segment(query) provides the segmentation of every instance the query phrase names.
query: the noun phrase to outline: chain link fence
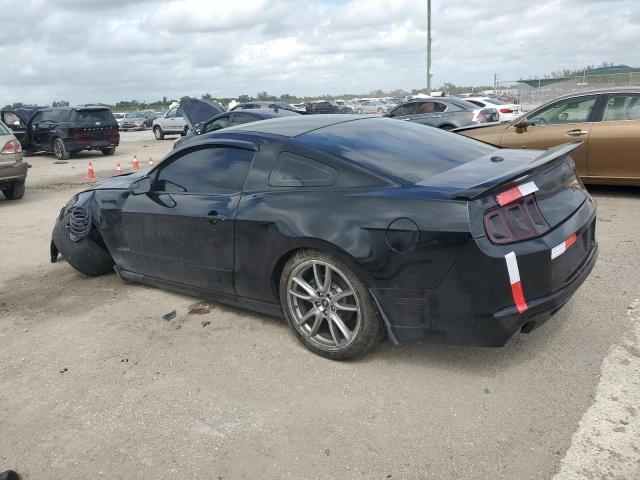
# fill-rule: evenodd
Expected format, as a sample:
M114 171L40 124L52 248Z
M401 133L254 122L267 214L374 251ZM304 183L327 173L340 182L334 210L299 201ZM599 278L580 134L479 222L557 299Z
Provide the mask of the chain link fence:
M567 78L509 81L501 81L497 82L497 88L500 93L517 97L523 111L528 111L559 96L576 92L602 88L632 86L640 86L640 72L588 75Z

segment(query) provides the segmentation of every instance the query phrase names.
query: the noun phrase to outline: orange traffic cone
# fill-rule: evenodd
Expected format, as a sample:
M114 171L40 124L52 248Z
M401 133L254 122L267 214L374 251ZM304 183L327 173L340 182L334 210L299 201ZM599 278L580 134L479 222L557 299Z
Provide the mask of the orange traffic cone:
M95 174L92 162L89 162L88 165L87 175L86 175L85 179L88 180L96 180L97 178Z
M136 155L134 155L132 163L132 170L134 171L138 171L140 167L139 168L139 163Z
M153 163L152 157L149 157L148 164L151 167L155 166L154 165L154 161Z
M116 175L121 175L122 173L122 171L121 167L120 162L117 162L116 167Z

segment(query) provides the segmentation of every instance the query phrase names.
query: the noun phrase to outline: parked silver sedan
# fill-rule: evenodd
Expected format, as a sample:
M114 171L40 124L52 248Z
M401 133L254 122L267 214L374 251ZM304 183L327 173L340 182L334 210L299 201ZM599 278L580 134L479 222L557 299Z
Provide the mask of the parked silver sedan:
M381 102L369 100L363 100L358 102L356 106L356 113L361 114L366 113L364 114L376 113L381 114L388 113L390 109L387 105L381 103Z

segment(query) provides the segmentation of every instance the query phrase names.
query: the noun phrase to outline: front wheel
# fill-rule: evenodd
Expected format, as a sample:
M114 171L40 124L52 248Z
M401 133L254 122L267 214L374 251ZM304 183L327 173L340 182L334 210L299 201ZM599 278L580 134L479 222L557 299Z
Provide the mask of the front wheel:
M164 138L164 134L161 128L162 127L156 126L153 130L156 140L163 140Z
M343 262L329 254L314 250L304 250L298 252L291 257L285 266L280 281L280 298L282 307L289 324L299 340L310 350L324 357L336 360L345 360L364 355L380 342L383 334L383 324L366 286Z
M70 154L66 148L63 141L59 138L55 138L53 142L53 152L58 160L66 160L70 158Z
M363 114L363 110L361 108L357 110L358 115L359 114Z
M378 108L377 112L381 114L382 113L385 111L381 108Z
M440 126L439 128L446 131L450 131L454 129L455 127L451 125L442 125L444 126Z
M107 147L101 149L102 154L106 156L114 155L116 148L114 147Z

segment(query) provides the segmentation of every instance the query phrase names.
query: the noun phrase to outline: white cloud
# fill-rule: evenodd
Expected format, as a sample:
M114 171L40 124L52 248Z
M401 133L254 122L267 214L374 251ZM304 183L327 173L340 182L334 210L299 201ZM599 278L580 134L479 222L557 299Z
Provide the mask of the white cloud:
M98 101L112 102L122 99L155 100L159 98L208 93L225 97L261 91L307 95L358 93L374 89L423 88L426 76L426 3L413 0L156 0L23 0L18 7L14 0L0 0L0 21L0 105L17 101L49 104L53 99L68 99L75 103ZM524 3L499 0L477 0L451 2L433 1L433 67L435 85L448 82L460 84L491 84L495 72L505 80L608 61L640 66L639 38L640 3L634 0L542 0Z

